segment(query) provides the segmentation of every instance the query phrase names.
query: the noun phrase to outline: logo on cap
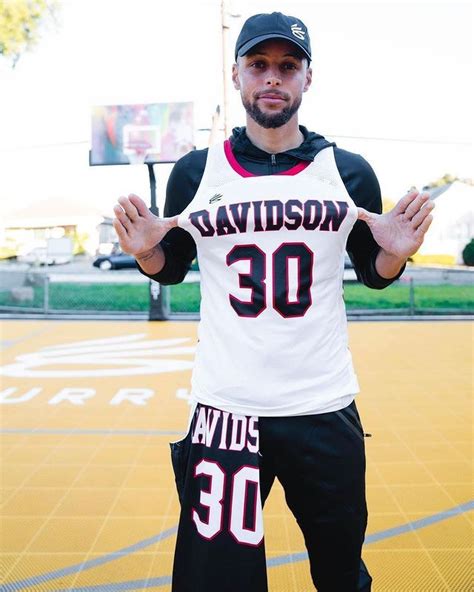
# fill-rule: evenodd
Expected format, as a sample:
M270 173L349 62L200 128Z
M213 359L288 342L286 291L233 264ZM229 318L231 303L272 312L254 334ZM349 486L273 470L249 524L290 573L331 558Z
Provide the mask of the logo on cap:
M301 40L305 40L304 39L306 32L296 23L292 25L291 28L293 35Z

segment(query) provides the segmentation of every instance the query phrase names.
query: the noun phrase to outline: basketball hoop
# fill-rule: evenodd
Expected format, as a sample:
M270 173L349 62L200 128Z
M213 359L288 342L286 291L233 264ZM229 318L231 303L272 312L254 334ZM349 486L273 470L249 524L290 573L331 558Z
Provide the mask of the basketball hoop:
M150 144L137 142L131 142L125 146L123 152L128 158L130 164L144 164L147 156L148 150L150 148Z
M144 164L148 155L158 155L161 149L160 142L160 127L158 126L128 124L123 127L123 153L128 159L130 164Z

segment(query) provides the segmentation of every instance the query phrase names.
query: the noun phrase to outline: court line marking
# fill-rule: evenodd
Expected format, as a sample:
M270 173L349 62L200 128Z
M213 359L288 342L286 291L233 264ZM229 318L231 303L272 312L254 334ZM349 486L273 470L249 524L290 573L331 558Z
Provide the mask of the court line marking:
M54 326L47 326L46 329L42 323L39 328L31 331L22 337L4 340L1 340L1 344L0 347L2 351L5 351L11 347L29 340L35 337L40 336L53 330Z
M75 588L70 588L53 591L55 592L113 592L127 590L141 590L144 588L159 587L171 584L172 580L171 576L164 576L160 577L144 580L139 580L116 583L98 585L96 586L90 586Z
M364 546L370 544L378 542L385 539L390 538L409 532L423 528L469 511L474 509L474 499L465 503L450 509L395 527L390 528L373 534L367 535L364 542ZM307 552L275 557L267 560L267 566L271 567L283 565L287 563L304 560L308 558Z
M0 587L0 592L8 592L21 589L43 583L50 580L80 572L84 570L99 566L114 560L133 553L165 539L171 536L177 532L177 525L156 535L124 548L106 555L84 562L43 574L15 582L7 583Z
M12 592L67 575L75 573L101 565L130 554L169 537L177 532L177 525L154 536L99 558L36 576L20 581L8 583L0 586L0 592ZM421 519L374 533L366 537L364 545L375 543L381 540L423 528L474 509L474 499L465 503ZM171 583L171 576L163 576L157 578L84 587L61 589L54 592L112 592L116 590L132 590L147 587L160 587ZM308 556L306 552L301 552L267 559L267 567L274 567L296 562L307 560Z

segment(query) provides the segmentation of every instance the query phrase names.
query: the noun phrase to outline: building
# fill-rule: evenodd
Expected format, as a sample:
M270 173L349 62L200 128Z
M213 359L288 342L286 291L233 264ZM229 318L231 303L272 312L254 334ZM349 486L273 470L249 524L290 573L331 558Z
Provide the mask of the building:
M462 251L474 236L474 186L458 181L439 187L428 190L435 205L433 213L433 220L422 245L413 260L418 263L463 264Z
M100 210L84 204L66 199L48 199L18 210L4 219L0 231L0 243L3 247L7 246L11 249L16 249L16 253L25 253L37 247L44 247L49 238L60 238L66 236L72 239L75 253L86 253L93 255L101 251L107 250L112 244L118 240L112 224L112 217L103 215Z

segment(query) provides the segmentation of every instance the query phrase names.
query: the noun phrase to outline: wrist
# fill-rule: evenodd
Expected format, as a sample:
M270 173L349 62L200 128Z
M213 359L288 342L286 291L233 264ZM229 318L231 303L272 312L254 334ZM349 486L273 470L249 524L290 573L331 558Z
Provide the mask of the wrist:
M381 248L380 249L375 260L375 267L378 274L385 279L389 279L393 278L399 274L402 268L406 264L407 258L387 252L385 249Z
M141 252L134 255L135 259L139 261L146 261L150 259L154 256L156 251L157 245L154 245L153 247L147 250Z
M407 258L387 251L382 247L380 247L379 255L384 258L387 262L389 262L393 264L397 264L401 265L406 262Z
M160 272L165 264L165 254L160 244L156 244L153 248L134 255L140 270L150 277Z

